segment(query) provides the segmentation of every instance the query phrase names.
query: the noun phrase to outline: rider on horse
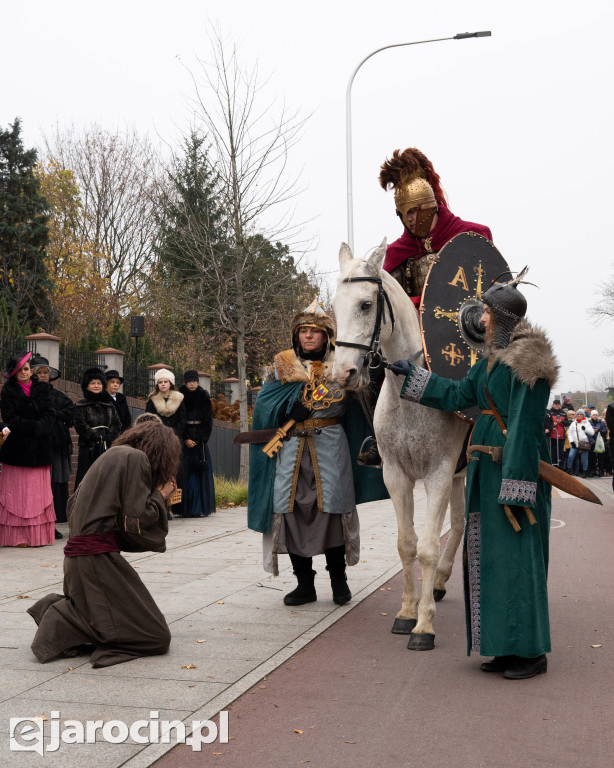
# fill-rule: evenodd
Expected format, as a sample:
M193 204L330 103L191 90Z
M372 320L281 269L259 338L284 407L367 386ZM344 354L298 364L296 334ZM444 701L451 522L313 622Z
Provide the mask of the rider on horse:
M455 236L464 232L474 232L490 240L492 236L490 229L483 225L463 220L453 215L447 206L446 197L441 187L440 178L429 159L416 148L408 148L403 151L395 149L391 158L385 161L381 167L379 181L384 191L393 188L396 214L403 223L404 229L402 236L388 246L383 269L391 274L402 286L418 310L427 275L437 253ZM360 395L366 418L372 422L374 411L385 370L381 367L372 371L371 383ZM370 450L360 455L358 461L365 466L378 466L382 463L374 440Z

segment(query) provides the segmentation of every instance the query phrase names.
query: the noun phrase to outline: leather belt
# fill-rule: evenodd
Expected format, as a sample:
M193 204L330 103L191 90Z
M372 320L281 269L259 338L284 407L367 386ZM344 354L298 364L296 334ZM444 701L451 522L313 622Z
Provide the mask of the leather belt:
M304 437L310 434L319 434L324 428L341 423L339 418L331 417L332 418L314 419L308 419L302 422L297 422L292 428L289 433L290 436L300 437Z
M493 411L489 409L487 410L481 410L481 414L484 415L489 415L493 416L495 415Z

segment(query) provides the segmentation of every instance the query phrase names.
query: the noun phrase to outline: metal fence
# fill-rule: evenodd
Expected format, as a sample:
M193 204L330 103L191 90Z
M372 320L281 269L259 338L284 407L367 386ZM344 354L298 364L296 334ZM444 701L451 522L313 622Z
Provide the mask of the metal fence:
M81 382L83 372L88 368L96 367L105 368L102 364L102 359L94 353L86 351L86 352L63 345L60 346L59 360L60 378L68 381Z
M124 360L124 369L123 373L124 377L123 391L126 396L137 398L140 397L145 397L153 390L153 379L152 372L145 367L136 365L133 361Z
M237 433L239 428L232 425L218 422L214 424L208 444L211 453L214 476L222 476L228 479L237 480L239 476L240 466L240 445L232 445L232 441Z
M0 362L4 370L7 360L18 352L25 350L35 353L36 349L35 342L33 341L28 342L23 336L16 336L0 335Z

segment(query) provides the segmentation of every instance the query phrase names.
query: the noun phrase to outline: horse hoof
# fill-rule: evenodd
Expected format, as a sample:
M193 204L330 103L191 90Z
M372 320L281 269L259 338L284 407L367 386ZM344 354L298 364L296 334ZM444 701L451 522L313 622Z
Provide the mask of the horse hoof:
M417 623L417 619L405 619L395 618L395 620L391 632L397 634L405 634L407 635L411 634Z
M446 589L434 589L433 591L433 595L435 602L438 602L442 600L446 593Z
M407 646L409 650L424 651L430 650L434 648L434 641L435 635L427 633L412 633Z

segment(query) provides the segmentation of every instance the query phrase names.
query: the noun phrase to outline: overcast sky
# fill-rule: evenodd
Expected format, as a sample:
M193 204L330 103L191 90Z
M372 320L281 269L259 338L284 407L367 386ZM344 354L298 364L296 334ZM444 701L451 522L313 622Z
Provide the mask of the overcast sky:
M589 388L596 377L614 367L605 350L614 350L614 321L595 326L586 311L597 302L601 282L614 276L614 258L608 238L612 201L614 106L612 95L614 5L604 0L587 3L548 0L496 3L491 0L380 1L370 4L313 0L308 4L238 0L109 0L102 4L62 0L33 0L2 5L3 41L0 50L0 123L4 128L20 115L27 146L40 146L43 132L50 133L55 125L99 123L108 128L132 125L155 140L175 142L190 120L191 83L184 65L192 68L196 57L211 58L207 27L213 21L237 44L244 66L257 65L280 101L312 115L291 160L306 190L296 203L296 219L309 222L304 233L318 240L311 258L322 272L336 272L339 244L346 238L345 88L353 68L372 50L395 43L452 36L459 31L492 30L492 38L450 41L383 51L367 62L357 75L353 88L355 252L362 257L383 239L394 240L401 234L391 193L384 193L377 181L379 166L394 149L417 146L429 156L441 178L454 214L487 225L512 270L531 264L530 278L539 288L526 287L530 319L548 329L561 365L559 390L584 390L583 373Z

